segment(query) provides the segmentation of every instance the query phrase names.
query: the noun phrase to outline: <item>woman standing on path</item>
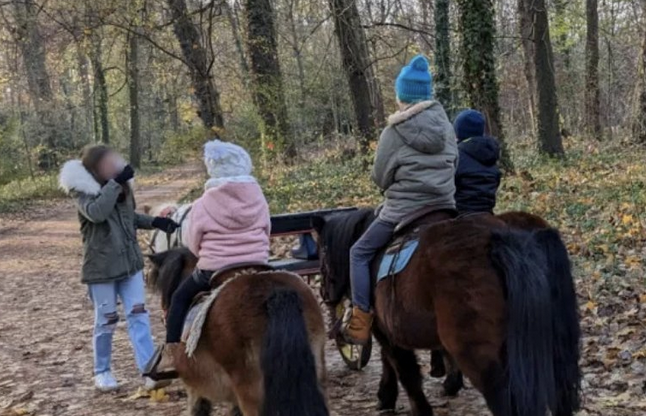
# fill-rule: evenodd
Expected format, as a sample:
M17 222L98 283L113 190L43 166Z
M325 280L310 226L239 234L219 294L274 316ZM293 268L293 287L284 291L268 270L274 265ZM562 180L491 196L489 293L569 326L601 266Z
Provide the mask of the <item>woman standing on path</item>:
M94 305L95 317L94 336L93 340L95 385L97 389L104 392L118 389L118 384L111 371L112 338L119 319L117 311L117 296L121 299L126 315L129 335L134 351L137 366L141 372L154 352L148 312L145 308L145 289L143 277L144 262L136 237L136 230L157 228L170 234L178 226L170 219L139 214L135 212L135 200L130 183L134 176L134 171L118 154L106 146L99 145L86 148L81 159L68 161L62 168L59 179L61 188L76 198L83 248L82 282L88 285L90 295ZM160 387L147 378L145 384L147 388Z

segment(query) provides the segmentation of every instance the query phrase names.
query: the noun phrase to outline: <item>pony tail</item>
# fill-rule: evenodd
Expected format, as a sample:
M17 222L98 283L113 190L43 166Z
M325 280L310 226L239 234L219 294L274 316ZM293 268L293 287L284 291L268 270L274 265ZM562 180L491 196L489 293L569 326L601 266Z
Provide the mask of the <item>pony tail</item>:
M544 251L547 260L548 278L552 296L553 324L554 333L553 338L554 359L553 364L556 381L557 395L556 409L551 410L554 415L571 415L580 409L580 383L581 375L579 365L581 332L580 327L576 293L568 251L557 230L549 228L537 231L534 236L538 244Z
M485 397L495 416L545 416L549 410L555 408L557 389L554 372L554 339L552 303L545 256L535 239L533 232L509 231L493 231L491 239L491 261L503 279L506 290L508 323L506 344L506 364L495 374L490 374L497 386L485 391Z
M261 416L328 416L326 401L319 385L314 357L311 348L300 299L296 290L278 289L267 300L268 323L261 353L261 366L264 376L264 389L265 395Z

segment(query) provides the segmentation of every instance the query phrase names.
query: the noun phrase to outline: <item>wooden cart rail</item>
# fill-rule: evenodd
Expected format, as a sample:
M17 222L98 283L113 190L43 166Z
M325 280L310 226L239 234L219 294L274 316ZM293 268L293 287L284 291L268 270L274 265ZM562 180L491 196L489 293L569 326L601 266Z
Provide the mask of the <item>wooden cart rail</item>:
M271 216L271 224L272 228L271 237L292 236L299 236L299 247L292 250L292 257L275 259L270 260L270 264L276 268L291 271L305 277L307 277L318 274L320 270L320 264L316 244L312 236L312 218L319 217L344 212L356 210L356 208L339 208L296 213L290 213Z

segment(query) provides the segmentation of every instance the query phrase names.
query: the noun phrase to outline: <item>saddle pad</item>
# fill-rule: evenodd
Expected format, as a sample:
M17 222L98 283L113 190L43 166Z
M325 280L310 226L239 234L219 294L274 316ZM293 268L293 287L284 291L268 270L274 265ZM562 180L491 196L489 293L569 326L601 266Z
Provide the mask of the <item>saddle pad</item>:
M411 240L405 243L399 251L384 254L379 265L377 276L377 280L378 282L391 275L397 274L403 271L416 251L419 245L419 240L415 239L416 240Z
M206 318L213 304L220 293L236 276L230 278L216 288L200 302L193 306L189 311L185 320L182 339L186 346L186 355L190 358L196 350Z

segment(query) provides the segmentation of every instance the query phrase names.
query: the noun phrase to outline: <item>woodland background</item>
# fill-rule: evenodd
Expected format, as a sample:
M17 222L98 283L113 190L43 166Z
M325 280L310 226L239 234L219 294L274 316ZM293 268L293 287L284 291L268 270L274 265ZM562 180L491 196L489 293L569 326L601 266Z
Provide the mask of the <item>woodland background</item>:
M327 148L342 143L348 157L367 154L394 103L393 81L402 65L414 54L424 53L432 58L436 95L452 116L463 107L474 107L486 113L491 133L507 144L529 136L543 153L559 156L563 153L563 140L575 136L589 140L646 142L646 0L209 0L102 0L0 0L0 186L29 176L32 180L49 172L88 143L106 142L125 152L135 166L177 162L187 149L196 148L213 133L246 146L268 163L293 163L312 155L311 148ZM505 163L511 172L513 159L507 151Z
M646 409L646 334L642 323L646 320L646 244L646 0L102 0L0 0L0 235L7 238L6 248L19 247L23 228L42 226L57 232L60 223L32 223L33 216L63 212L56 177L58 166L88 144L105 141L126 154L145 184L150 171L160 184L172 181L166 167L197 157L203 141L216 135L247 147L256 159L256 171L274 213L340 206L373 205L381 199L366 171L386 115L396 109L393 82L400 69L415 53L426 53L431 59L436 95L452 117L462 108L473 107L486 113L490 132L505 144L505 174L496 210L525 210L541 215L562 231L575 265L583 328L584 414L642 415ZM11 241L11 225L17 217L27 218ZM202 189L198 186L185 197L189 200ZM29 271L33 264L24 264L14 270ZM69 257L60 255L60 264L69 264Z

